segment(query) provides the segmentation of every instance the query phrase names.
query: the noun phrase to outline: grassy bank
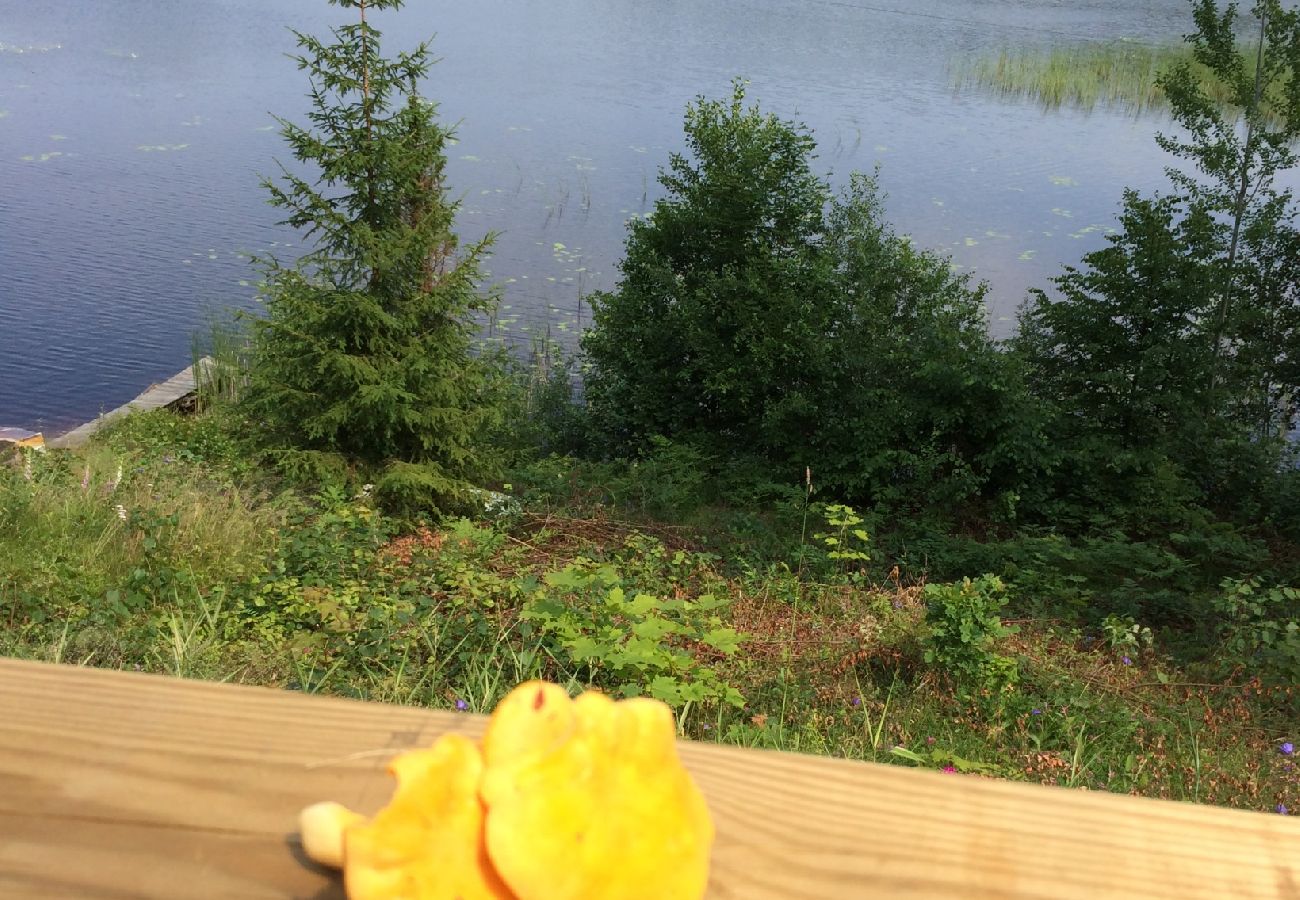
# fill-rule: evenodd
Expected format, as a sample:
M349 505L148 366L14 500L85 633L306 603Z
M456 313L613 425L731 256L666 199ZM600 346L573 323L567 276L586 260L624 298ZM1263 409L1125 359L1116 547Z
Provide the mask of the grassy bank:
M924 575L898 570L851 510L819 503L808 493L765 504L718 506L674 516L672 473L627 468L596 473L556 458L520 470L510 488L524 502L479 519L441 523L398 522L378 513L363 489L302 492L251 466L239 436L247 425L219 409L191 419L160 412L128 417L78 453L30 454L0 468L0 652L21 657L247 683L436 707L488 710L514 684L531 676L625 693L646 691L673 703L687 738L943 769L958 775L998 777L1271 811L1300 806L1300 781L1286 743L1295 739L1290 690L1174 648L1139 624L1114 616L1099 627L1023 613L1044 599L990 579L927 586Z

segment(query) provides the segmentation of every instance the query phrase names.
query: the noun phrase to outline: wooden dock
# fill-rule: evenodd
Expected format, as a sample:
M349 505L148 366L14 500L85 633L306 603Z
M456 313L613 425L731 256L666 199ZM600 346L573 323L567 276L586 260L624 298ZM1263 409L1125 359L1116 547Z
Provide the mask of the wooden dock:
M369 814L386 802L393 784L383 770L388 754L427 745L450 730L478 736L486 720L481 717L135 674L0 660L0 897L341 898L337 877L304 861L295 834L297 812L311 802L330 798ZM829 759L684 743L680 753L704 791L718 828L708 897L733 898L1007 897L1012 898L1300 898L1300 819Z
M45 445L43 435L39 432L34 432L23 429L8 427L0 427L0 451L8 448L31 449L42 449Z
M133 400L124 405L103 414L93 420L49 441L48 446L52 448L74 448L85 444L99 428L116 418L133 411L144 411L169 407L193 394L197 388L194 366L190 366L164 382L153 385ZM197 364L201 372L215 363L210 357L202 357Z

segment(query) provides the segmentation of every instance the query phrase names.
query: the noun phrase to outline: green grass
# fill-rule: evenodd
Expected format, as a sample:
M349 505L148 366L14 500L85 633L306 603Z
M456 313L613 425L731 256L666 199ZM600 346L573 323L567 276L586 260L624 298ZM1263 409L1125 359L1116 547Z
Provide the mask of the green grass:
M1019 678L1002 693L960 684L924 658L930 631L922 589L884 576L884 565L831 556L819 543L830 530L818 512L795 507L770 519L720 511L695 518L716 527L782 530L745 561L693 527L638 517L634 506L667 515L681 499L654 465L647 476L661 493L650 496L633 488L634 471L601 470L623 502L594 494L558 459L535 467L534 480L559 484L548 493L532 487L524 514L508 520L402 526L376 511L367 498L338 486L304 494L261 473L240 437L248 425L220 406L194 418L155 413L127 417L83 452L47 452L0 467L0 653L36 659L249 683L398 703L488 712L518 682L539 676L570 686L615 689L627 675L618 647L582 651L523 612L544 600L580 609L604 594L574 587L574 572L607 572L627 598L647 594L657 624L685 614L669 607L710 594L726 603L694 614L701 629L734 628L745 636L734 654L667 636L660 643L676 652L642 659L678 686L692 684L703 665L745 696L743 708L703 698L678 707L684 736L698 740L950 770L958 777L996 777L1263 810L1300 805L1300 777L1277 751L1281 741L1295 739L1284 696L1241 673L1228 678L1208 663L1178 663L1159 646L1121 649L1090 629L1028 617L990 650L1014 660Z
M1190 46L1179 44L1152 46L1122 40L1046 48L1006 49L991 55L955 61L951 68L954 87L982 90L999 96L1034 99L1047 109L1069 107L1091 110L1099 106L1126 110L1138 114L1161 112L1167 108L1167 100L1157 82L1160 75L1177 65L1189 62L1201 78L1210 99L1224 104L1230 100L1227 89L1193 58Z

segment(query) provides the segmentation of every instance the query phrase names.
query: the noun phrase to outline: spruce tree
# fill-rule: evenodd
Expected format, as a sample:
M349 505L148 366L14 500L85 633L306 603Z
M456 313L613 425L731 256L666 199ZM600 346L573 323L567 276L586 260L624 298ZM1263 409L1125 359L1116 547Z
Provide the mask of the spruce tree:
M474 443L492 409L484 401L486 377L470 354L473 312L486 309L491 301L479 291L480 263L491 237L461 249L452 228L458 204L449 199L444 181L445 147L452 131L438 123L435 105L420 96L417 85L431 66L428 41L391 59L381 56L380 34L366 14L400 7L403 0L330 0L331 4L357 10L357 22L333 29L328 42L294 30L300 52L294 59L310 78L308 126L277 119L297 166L264 181L272 205L287 212L283 222L303 231L311 249L291 266L269 256L257 259L265 278L266 318L256 321L251 405L283 447L338 456L376 473L378 493L400 507L444 507L465 494L470 480L482 476L483 455Z

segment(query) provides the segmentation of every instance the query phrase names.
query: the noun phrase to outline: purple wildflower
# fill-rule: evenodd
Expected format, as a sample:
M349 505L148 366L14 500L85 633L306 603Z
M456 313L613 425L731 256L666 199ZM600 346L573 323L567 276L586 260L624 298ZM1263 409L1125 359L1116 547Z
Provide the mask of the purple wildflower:
M1042 715L1042 709L1034 708L1030 710L1030 714L1034 716L1038 716Z
M1288 741L1281 744L1279 749L1282 754L1288 756L1293 755L1295 751L1294 744Z
M1284 804L1280 803L1276 807L1276 812L1281 815L1289 815L1289 810Z
M861 697L854 697L851 702L851 706L857 707L861 705Z
M704 723L706 724L703 724L703 730L707 731L712 730L712 725L708 723Z
M459 711L465 711L469 709L469 704L463 699L457 699L455 703L455 708Z
M1132 664L1132 659L1126 655L1122 657L1122 661L1123 665L1128 666Z

